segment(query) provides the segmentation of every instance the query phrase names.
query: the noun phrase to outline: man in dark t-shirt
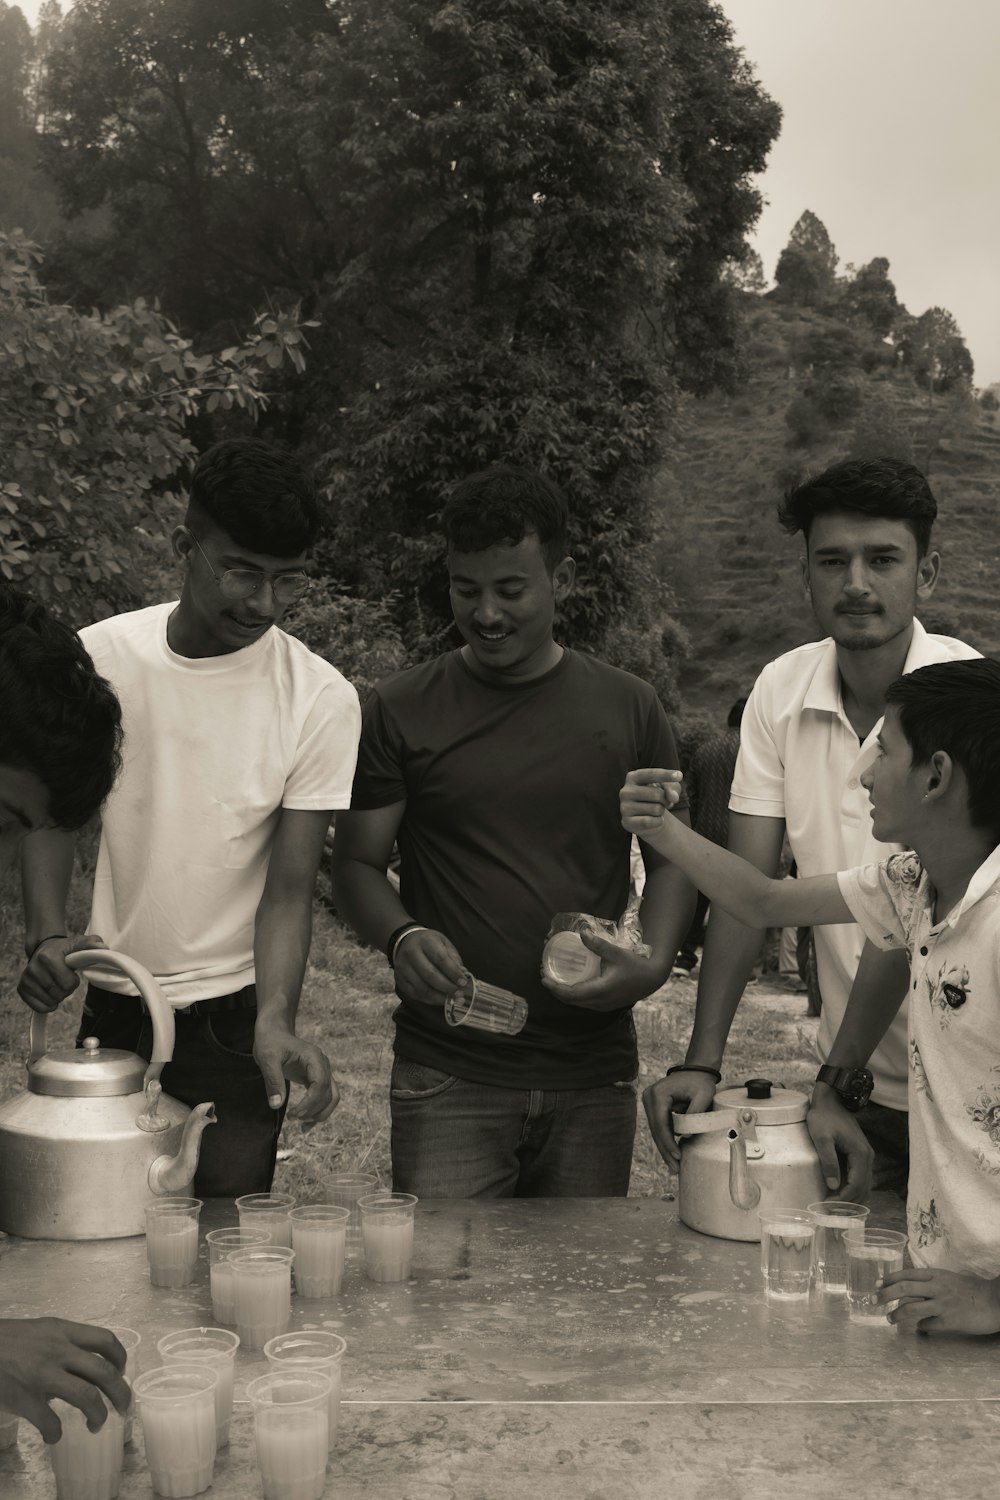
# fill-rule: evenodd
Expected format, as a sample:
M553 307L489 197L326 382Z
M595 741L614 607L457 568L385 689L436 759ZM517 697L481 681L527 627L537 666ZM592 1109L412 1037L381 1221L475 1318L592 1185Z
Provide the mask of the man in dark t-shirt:
M567 504L554 485L527 470L499 466L459 483L445 507L451 601L463 647L379 682L366 705L351 811L338 814L334 876L338 905L364 939L384 948L396 974L395 1053L391 1087L393 1184L422 1196L595 1196L627 1193L636 1115L637 1054L631 1007L664 983L693 910L694 890L672 865L643 848L647 876L640 916L649 957L599 938L584 940L601 958L601 975L569 987L541 977L541 953L551 919L559 911L619 919L627 905L630 841L618 819L617 796L623 773L636 764L678 765L672 732L653 689L637 678L554 642L554 609L571 591L575 568L566 548ZM528 1021L515 1037L448 1025L442 1008L467 973L525 999ZM385 875L395 841L402 855L398 895Z

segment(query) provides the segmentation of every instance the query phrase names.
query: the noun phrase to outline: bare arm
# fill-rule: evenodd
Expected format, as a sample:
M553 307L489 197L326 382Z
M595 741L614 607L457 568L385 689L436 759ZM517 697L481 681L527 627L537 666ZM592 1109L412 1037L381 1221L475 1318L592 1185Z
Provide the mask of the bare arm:
M272 1107L279 1108L284 1099L286 1077L306 1085L307 1093L289 1112L290 1117L317 1122L328 1118L340 1098L325 1054L314 1044L295 1037L295 1022L311 939L313 890L331 815L328 811L283 809L272 847L265 886L255 917L254 952L258 1009L253 1053L262 1072Z
M360 938L384 952L392 933L412 919L385 873L406 805L404 800L386 807L370 810L352 810L338 813L333 855L333 886L336 903ZM398 989L406 997L440 1005L455 991L465 972L461 957L448 938L440 932L425 929L414 932L401 941L394 958Z
M66 909L75 855L75 834L54 829L46 829L28 835L21 845L21 873L25 920L25 954L31 955L18 981L18 992L29 1008L42 1013L53 1010L79 986L81 976L64 962L65 957L74 950L104 946L102 939L94 934L72 937L68 932Z
M866 941L840 1027L827 1060L830 1065L840 1067L864 1066L887 1030L907 993L910 967L902 950L879 950ZM836 1092L825 1083L816 1082L806 1123L818 1153L828 1186L849 1201L864 1201L870 1186L873 1152L854 1116L845 1108Z

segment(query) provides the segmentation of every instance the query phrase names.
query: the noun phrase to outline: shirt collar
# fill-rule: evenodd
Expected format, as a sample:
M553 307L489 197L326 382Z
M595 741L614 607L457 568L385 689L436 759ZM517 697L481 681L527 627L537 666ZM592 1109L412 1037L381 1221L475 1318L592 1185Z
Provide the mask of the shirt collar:
M842 689L835 642L828 637L816 665L811 682L803 700L803 708L820 710L840 715L842 709ZM921 667L939 661L940 657L920 621L914 617L910 646L903 667L903 676Z
M962 898L939 926L944 927L955 926L961 918L1000 882L1000 847L998 845L978 868L972 877Z

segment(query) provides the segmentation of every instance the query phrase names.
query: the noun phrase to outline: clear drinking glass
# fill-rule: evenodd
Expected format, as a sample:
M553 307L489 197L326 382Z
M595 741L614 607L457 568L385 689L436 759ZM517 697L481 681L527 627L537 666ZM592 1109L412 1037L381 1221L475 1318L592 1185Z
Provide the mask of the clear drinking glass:
M807 1206L816 1226L814 1240L813 1261L814 1281L819 1289L830 1294L845 1294L847 1285L847 1258L846 1237L850 1229L864 1223L871 1211L867 1206L843 1200L827 1200Z
M465 1025L489 1032L514 1035L523 1030L528 1014L528 1004L517 995L479 980L468 974L458 988L445 1002L444 1012L447 1023L452 1026Z
M265 1229L269 1231L272 1244L291 1247L291 1232L289 1213L296 1201L293 1195L278 1193L260 1193L241 1196L234 1201L238 1211L241 1229Z
M171 1197L158 1199L145 1210L147 1256L151 1284L158 1287L179 1288L194 1281L198 1252L199 1217L203 1202L195 1198Z
M784 1302L808 1300L812 1274L812 1261L815 1226L809 1213L774 1211L759 1215L761 1230L761 1263L766 1297Z
M359 1197L375 1190L377 1186L377 1177L372 1174L345 1171L333 1174L326 1179L325 1192L331 1204L349 1208L350 1212L346 1235L346 1255L348 1260L361 1254L361 1238L360 1215L357 1205Z
M320 1500L325 1487L327 1458L329 1448L328 1419L330 1380L322 1371L311 1369L299 1369L292 1371L274 1371L249 1382L247 1395L253 1407L256 1449L265 1500Z
M286 1246L261 1245L234 1251L229 1258L233 1269L237 1332L245 1349L260 1350L269 1339L287 1330L291 1312L291 1273L294 1251Z
M62 1435L59 1441L47 1448L56 1483L57 1500L115 1500L119 1490L124 1448L124 1419L113 1407L109 1407L106 1421L96 1433L89 1432L83 1412L57 1398L50 1402L62 1425Z
M165 1366L180 1364L206 1364L218 1371L219 1379L215 1389L217 1450L228 1446L230 1423L233 1409L234 1369L235 1356L240 1344L240 1337L230 1330L219 1328L188 1328L173 1332L158 1340L157 1349Z
M371 1280L379 1282L401 1282L408 1279L411 1267L414 1225L414 1211L418 1199L414 1194L383 1192L364 1196L359 1199L366 1272Z
M215 1390L219 1380L218 1369L202 1364L196 1365L172 1365L147 1371L134 1381L134 1390L144 1434L146 1460L153 1488L158 1494L174 1499L200 1494L212 1484L217 1443L216 1401Z
M887 1321L887 1314L897 1306L897 1302L878 1304L877 1293L887 1272L902 1270L906 1243L906 1233L862 1224L849 1230L847 1238L847 1296L849 1316L852 1322L869 1326L892 1327Z
M291 1209L292 1245L296 1255L294 1276L296 1291L305 1299L337 1296L341 1290L346 1256L346 1232L351 1210L336 1204L316 1204Z
M250 1246L270 1243L270 1231L265 1228L247 1230L239 1229L217 1229L206 1234L205 1241L209 1248L210 1269L210 1285L213 1308L213 1316L218 1323L232 1325L236 1323L235 1297L232 1268L229 1262L229 1255L236 1250Z
M347 1346L345 1340L338 1335L322 1330L310 1330L299 1333L287 1333L270 1340L264 1347L264 1353L272 1370L276 1373L288 1373L303 1369L315 1369L326 1375L331 1383L329 1403L329 1449L333 1449L339 1425L342 1377L342 1358Z

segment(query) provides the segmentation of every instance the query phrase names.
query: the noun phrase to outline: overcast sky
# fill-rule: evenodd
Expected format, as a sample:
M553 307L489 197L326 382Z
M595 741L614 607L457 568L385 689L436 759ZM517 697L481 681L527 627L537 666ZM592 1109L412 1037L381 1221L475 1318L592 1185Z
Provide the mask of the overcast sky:
M886 256L899 298L914 315L933 305L945 306L956 318L975 362L975 382L981 387L1000 380L1000 4L995 0L720 0L761 83L784 110L782 129L759 183L767 201L754 240L769 279L795 220L808 207L824 222L843 264Z
M844 265L887 256L900 299L914 315L933 305L945 306L956 318L974 358L979 387L1000 380L1000 37L1000 0L719 0L759 78L784 111L783 127L759 183L767 200L754 240L769 278L796 219L808 207L824 222ZM37 19L38 0L19 0L30 23Z

